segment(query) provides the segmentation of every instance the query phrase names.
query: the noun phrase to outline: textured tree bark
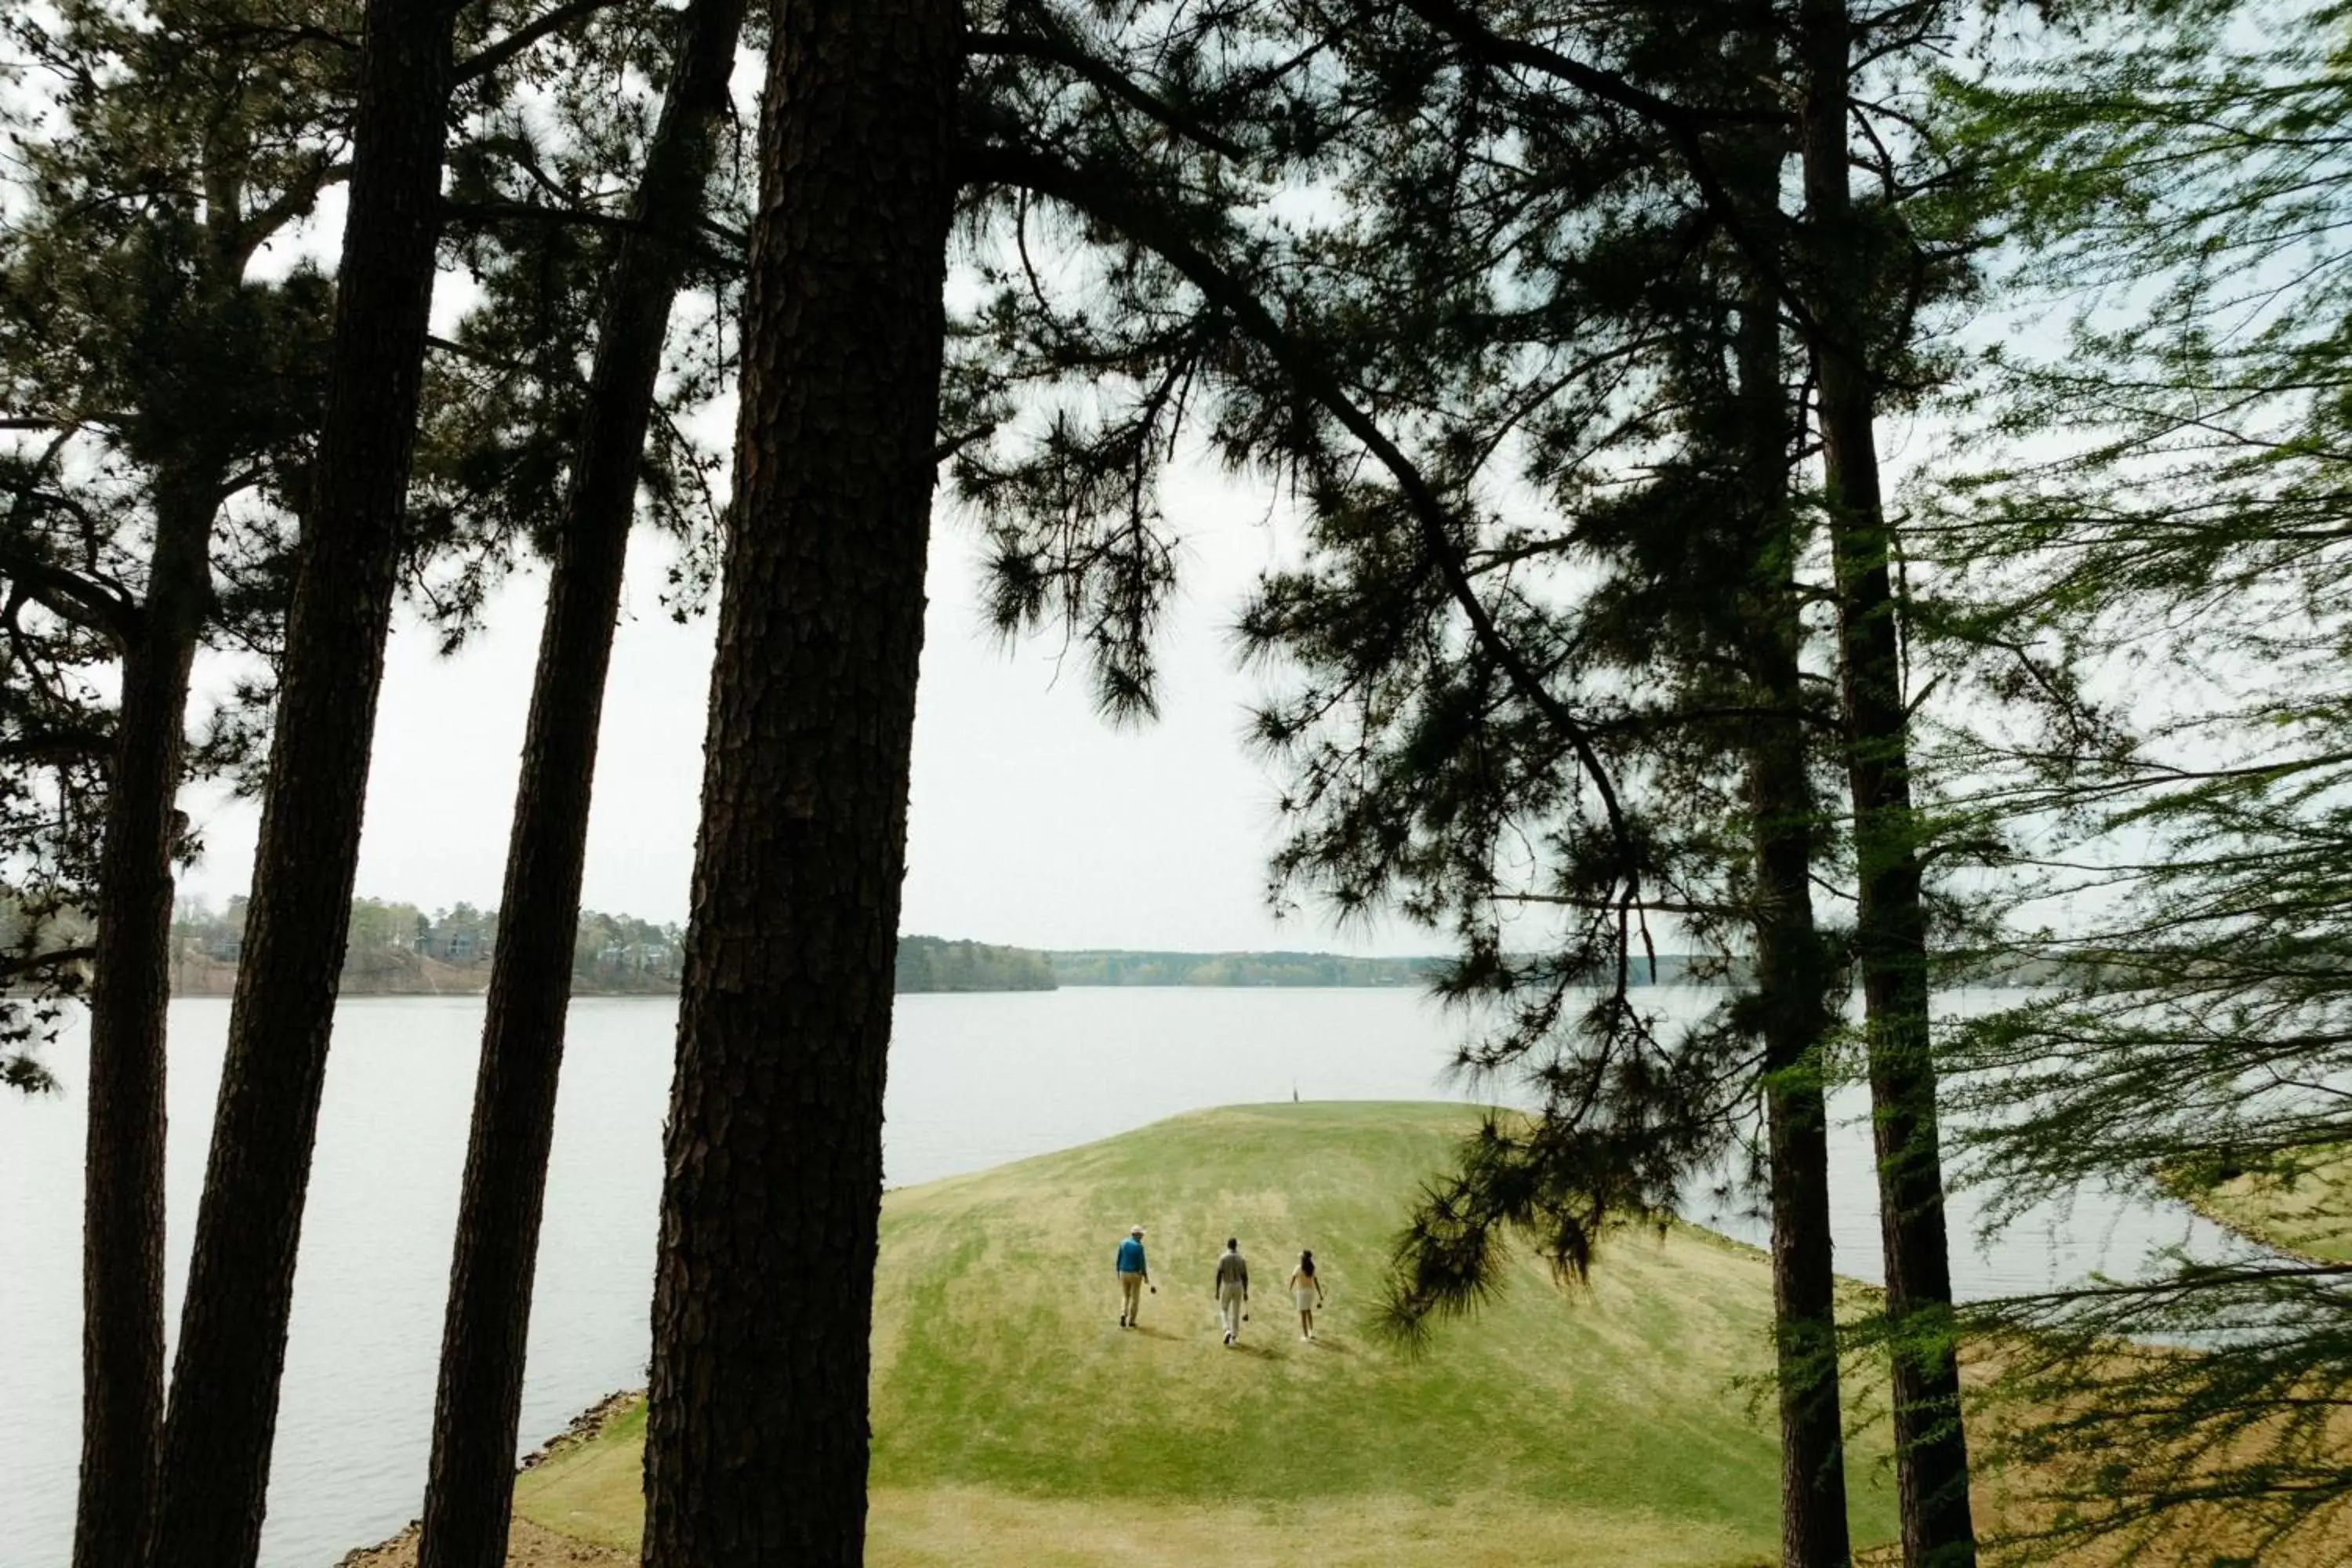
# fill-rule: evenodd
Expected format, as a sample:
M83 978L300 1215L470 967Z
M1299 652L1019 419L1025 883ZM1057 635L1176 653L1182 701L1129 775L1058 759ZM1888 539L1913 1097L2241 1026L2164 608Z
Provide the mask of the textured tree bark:
M258 1548L301 1217L355 867L374 714L390 616L434 275L445 123L451 88L452 0L370 0L366 12L350 187L321 435L286 636L283 675L243 953L164 1426L155 1512L144 1556L151 1568L248 1568Z
M671 312L689 254L684 241L703 215L719 126L731 105L728 89L748 0L693 0L681 19L679 52L633 209L640 226L620 242L607 281L568 506L553 562L513 821L451 1276L420 1549L420 1568L501 1568L506 1560L518 1424L539 1233L553 1127L601 715L641 463Z
M1832 1022L1825 1005L1828 964L1810 909L1811 805L1803 738L1795 723L1768 724L1754 744L1748 766L1761 910L1757 922L1759 991L1764 1023L1777 1372L1781 1436L1782 1562L1785 1568L1841 1568L1851 1560L1836 1337L1825 1104L1815 1054ZM1797 668L1792 650L1782 665L1777 647L1770 657L1792 678ZM1785 699L1791 706L1801 698L1791 679Z
M210 596L208 549L216 488L183 474L159 487L147 598L121 650L121 693L98 876L100 908L91 996L84 1244L83 1438L74 1548L74 1568L110 1568L134 1560L152 1501L163 1402L164 1080L175 811L192 661Z
M1892 533L1885 518L1873 429L1875 393L1868 358L1864 280L1852 276L1867 254L1848 188L1851 28L1845 0L1802 0L1798 40L1802 75L1801 149L1811 264L1801 269L1814 281L1812 346L1840 616L1839 638L1859 890L1855 942L1864 990L1893 1366L1897 1490L1907 1568L1961 1568L1977 1561L1955 1343L1934 1065L1929 1037L1926 910L1912 793L1897 606L1891 578Z
M761 186L747 302L734 504L730 521L653 1310L644 1561L654 1568L849 1568L862 1561L867 1459L868 1338L880 1192L880 1132L943 334L944 247L953 203L952 125L962 42L955 0L776 0L761 137Z
M1790 717L1759 721L1746 742L1758 902L1754 917L1768 1129L1777 1381L1781 1438L1782 1568L1843 1568L1851 1559L1836 1336L1826 1109L1817 1054L1834 1020L1827 1001L1833 965L1815 925L1811 897L1816 806L1810 774L1800 657L1804 630L1793 585L1798 550L1786 491L1793 434L1781 353L1780 306L1771 288L1758 279L1741 309L1736 349L1750 532L1746 653L1761 709ZM1776 140L1759 139L1727 160L1728 178L1759 211L1776 205L1783 151Z

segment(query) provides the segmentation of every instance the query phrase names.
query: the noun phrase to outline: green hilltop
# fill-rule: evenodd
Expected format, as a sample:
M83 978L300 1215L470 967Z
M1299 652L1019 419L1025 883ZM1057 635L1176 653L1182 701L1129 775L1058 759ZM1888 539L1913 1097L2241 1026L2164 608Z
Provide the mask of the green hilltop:
M868 1562L891 1564L1261 1562L1459 1565L1570 1560L1599 1568L1722 1568L1778 1561L1778 1446L1769 1394L1769 1266L1760 1254L1683 1226L1619 1237L1586 1288L1562 1288L1538 1259L1522 1258L1504 1292L1473 1320L1441 1326L1423 1355L1407 1355L1374 1331L1386 1248L1419 1182L1441 1168L1473 1114L1455 1105L1339 1103L1236 1108L1184 1116L1103 1142L887 1194L874 1331L874 1478ZM643 1409L632 1405L588 1439L559 1448L518 1481L520 1528L556 1531L590 1561L635 1562ZM1223 1349L1213 1322L1210 1273L1226 1234L1241 1236L1255 1277L1252 1322L1239 1350ZM1884 1543L1895 1529L1883 1438L1871 1427L1850 1450L1857 1542ZM1139 1332L1119 1330L1111 1252L1133 1222L1147 1224L1154 1281ZM1302 1343L1284 1285L1300 1247L1315 1248L1330 1299L1316 1344Z

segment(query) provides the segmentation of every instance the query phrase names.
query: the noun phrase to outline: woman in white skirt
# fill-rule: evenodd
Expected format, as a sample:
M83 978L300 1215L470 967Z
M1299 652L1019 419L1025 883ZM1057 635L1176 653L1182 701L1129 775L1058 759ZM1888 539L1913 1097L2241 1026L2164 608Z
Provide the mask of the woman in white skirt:
M1302 1342L1313 1341L1313 1313L1322 1305L1323 1295L1311 1249L1301 1252L1298 1266L1290 1278L1289 1283L1300 1319Z

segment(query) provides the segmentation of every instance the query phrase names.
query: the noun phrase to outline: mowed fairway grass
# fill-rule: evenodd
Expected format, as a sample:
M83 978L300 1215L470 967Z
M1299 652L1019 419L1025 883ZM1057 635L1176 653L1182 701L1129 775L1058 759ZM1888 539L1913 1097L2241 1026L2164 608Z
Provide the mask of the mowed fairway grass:
M1517 1259L1504 1290L1473 1320L1443 1325L1417 1358L1374 1331L1386 1252L1422 1180L1441 1170L1475 1115L1458 1105L1328 1103L1235 1108L1184 1116L1100 1143L887 1194L874 1331L874 1458L868 1561L879 1563L1325 1563L1747 1565L1778 1561L1778 1447L1769 1389L1769 1268L1760 1254L1686 1227L1622 1237L1608 1247L1588 1289L1561 1289L1538 1258ZM519 1479L518 1512L533 1523L608 1547L633 1548L640 1524L641 1407ZM1896 1531L1883 1440L1865 1432L1849 1452L1856 1544L1885 1542ZM1253 1318L1239 1350L1222 1346L1209 1286L1226 1235L1238 1234L1253 1268ZM1111 1254L1130 1223L1146 1224L1154 1282L1138 1331L1119 1330ZM1285 1283L1301 1246L1314 1247L1330 1300L1314 1344L1302 1343Z

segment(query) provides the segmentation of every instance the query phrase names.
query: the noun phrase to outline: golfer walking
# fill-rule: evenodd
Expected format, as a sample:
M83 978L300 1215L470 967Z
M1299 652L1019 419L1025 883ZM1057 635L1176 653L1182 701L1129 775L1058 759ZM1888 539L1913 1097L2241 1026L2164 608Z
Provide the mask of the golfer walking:
M1148 1267L1143 1238L1145 1228L1137 1224L1117 1249L1115 1267L1121 1292L1122 1307L1118 1324L1123 1328L1136 1328L1142 1291L1149 1284Z
M1223 1342L1228 1348L1236 1344L1242 1325L1247 1321L1249 1281L1247 1266L1240 1252L1237 1239L1229 1237L1225 1253L1219 1259L1215 1274L1214 1290L1223 1327Z
M1300 1319L1302 1341L1313 1341L1313 1313L1322 1305L1323 1292L1311 1250L1302 1250L1298 1266L1290 1278L1289 1284Z

